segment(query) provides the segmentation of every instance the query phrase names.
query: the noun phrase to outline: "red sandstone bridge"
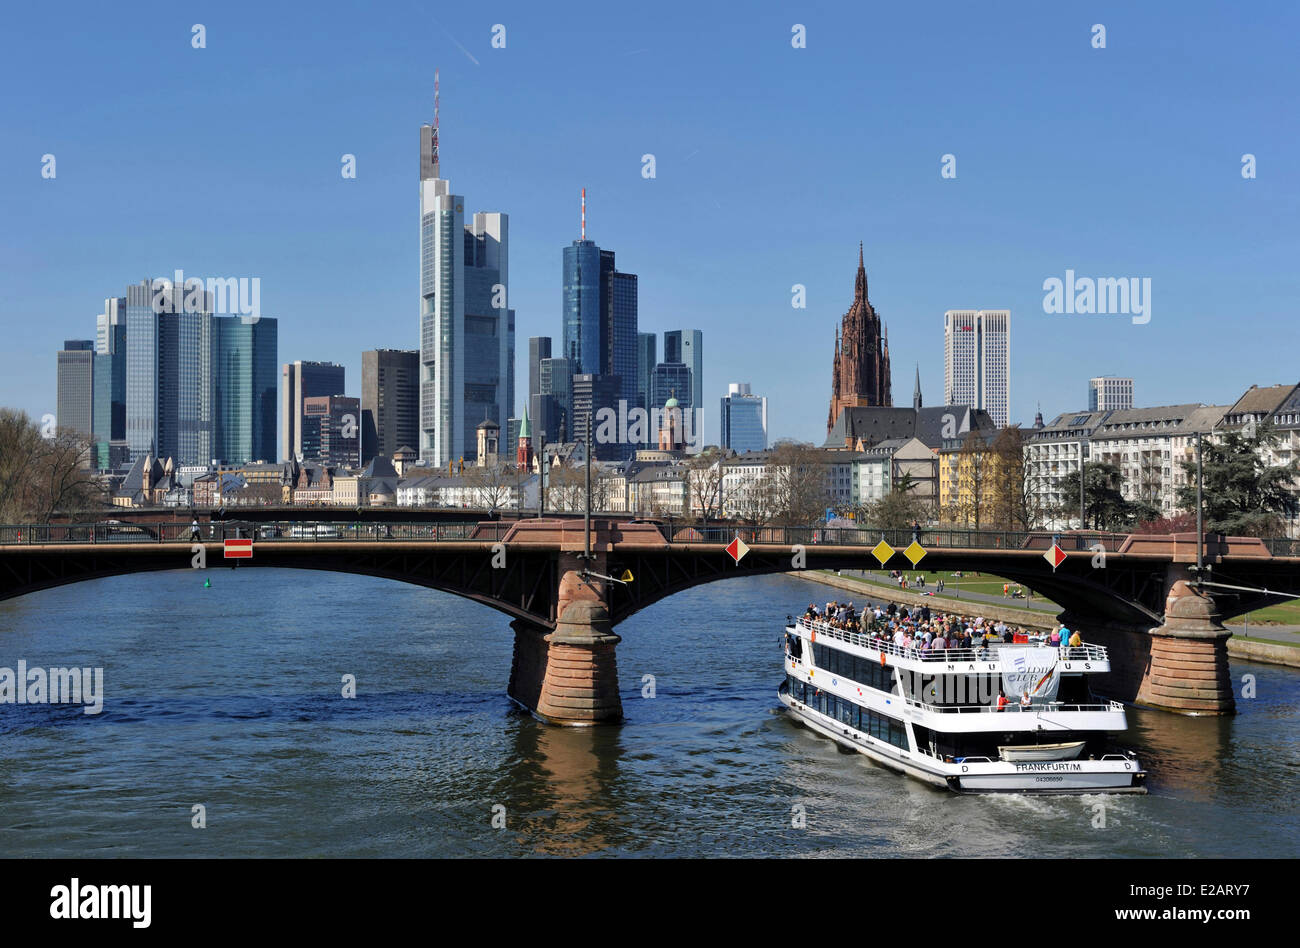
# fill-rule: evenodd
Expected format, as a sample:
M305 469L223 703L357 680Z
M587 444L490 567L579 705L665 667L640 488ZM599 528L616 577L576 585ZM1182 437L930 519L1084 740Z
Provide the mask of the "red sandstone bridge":
M915 566L904 554L914 539L911 531L723 526L668 528L652 523L593 517L589 534L579 518L461 523L337 521L323 513L299 513L295 521L203 523L196 542L185 522L0 525L0 600L60 585L128 573L226 565L343 571L414 583L471 599L511 615L516 638L509 694L540 717L556 723L584 724L621 718L615 657L615 624L654 602L687 588L727 578L810 569L876 569L887 569L986 572L1023 584L1062 606L1061 621L1110 650L1112 668L1097 690L1121 700L1184 713L1224 714L1235 710L1223 619L1300 594L1300 541L1207 536L1201 553L1214 586L1198 584L1196 535L1153 536L1128 534L921 530L923 557ZM227 560L227 540L252 540L252 558ZM737 536L749 547L737 562L725 547ZM1054 568L1044 555L1055 543L1064 553ZM632 582L614 581L630 572Z

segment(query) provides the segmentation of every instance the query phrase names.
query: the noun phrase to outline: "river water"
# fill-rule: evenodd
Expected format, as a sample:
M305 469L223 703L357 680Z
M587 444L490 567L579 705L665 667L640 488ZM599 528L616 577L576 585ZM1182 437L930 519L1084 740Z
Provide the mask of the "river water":
M1239 699L1236 717L1195 719L1133 709L1124 743L1137 749L1149 773L1149 796L1073 797L957 796L896 775L801 728L782 711L775 693L782 676L779 636L786 615L835 595L831 588L784 575L738 579L691 589L649 608L618 627L625 724L588 729L558 729L539 724L505 698L513 640L505 615L450 595L367 577L268 568L132 575L82 583L0 603L0 667L103 667L104 711L88 716L75 706L0 704L0 856L437 856L475 855L1292 857L1300 848L1296 787L1300 784L1300 673L1274 666L1234 664L1239 690L1251 674L1255 698ZM356 698L342 697L344 675L355 675ZM643 697L644 676L653 676L654 697ZM193 827L199 804L207 827Z

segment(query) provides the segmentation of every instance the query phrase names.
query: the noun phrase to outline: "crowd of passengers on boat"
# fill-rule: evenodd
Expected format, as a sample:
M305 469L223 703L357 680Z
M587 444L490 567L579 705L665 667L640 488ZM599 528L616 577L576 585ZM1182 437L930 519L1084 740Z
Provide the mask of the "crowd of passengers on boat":
M1001 620L994 622L950 613L932 612L929 605L910 608L890 603L884 608L867 603L859 613L853 602L843 603L831 601L821 610L811 603L801 619L806 624L864 636L875 642L890 642L906 653L914 653L921 658L950 656L939 654L951 650L973 650L976 654L989 652L997 643L1079 648L1084 644L1079 633L1062 626L1044 634L1009 625Z

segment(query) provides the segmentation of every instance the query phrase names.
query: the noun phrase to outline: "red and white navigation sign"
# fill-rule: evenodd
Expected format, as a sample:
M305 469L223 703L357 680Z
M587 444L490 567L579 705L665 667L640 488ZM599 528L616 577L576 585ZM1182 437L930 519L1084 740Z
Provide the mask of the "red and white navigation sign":
M238 539L225 539L224 544L224 558L253 558L253 540L250 538L240 538Z
M1057 544L1053 543L1053 545L1044 553L1044 557L1051 565L1054 571L1066 558L1066 554Z
M738 563L740 560L749 550L747 546L739 537L735 537L725 549L728 554L732 557L734 562Z

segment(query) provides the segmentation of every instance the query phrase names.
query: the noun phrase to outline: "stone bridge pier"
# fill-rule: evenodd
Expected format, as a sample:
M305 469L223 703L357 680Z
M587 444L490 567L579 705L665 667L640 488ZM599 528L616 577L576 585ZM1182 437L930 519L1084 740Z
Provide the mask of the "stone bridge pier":
M515 645L508 689L509 697L548 724L582 726L618 722L622 717L615 649L620 637L613 632L603 580L584 580L581 574L582 561L571 554L562 555L562 569L556 611L557 620L554 632L522 619L514 619ZM605 556L598 553L590 566L596 572L605 572Z
M1085 640L1108 647L1112 672L1098 676L1097 691L1105 696L1147 707L1191 715L1222 715L1235 713L1235 700L1226 643L1232 633L1222 625L1220 611L1213 596L1199 591L1188 584L1191 575L1184 564L1170 564L1166 579L1167 595L1162 625L1149 627L1108 622L1067 610L1059 618L1067 627L1081 629Z

